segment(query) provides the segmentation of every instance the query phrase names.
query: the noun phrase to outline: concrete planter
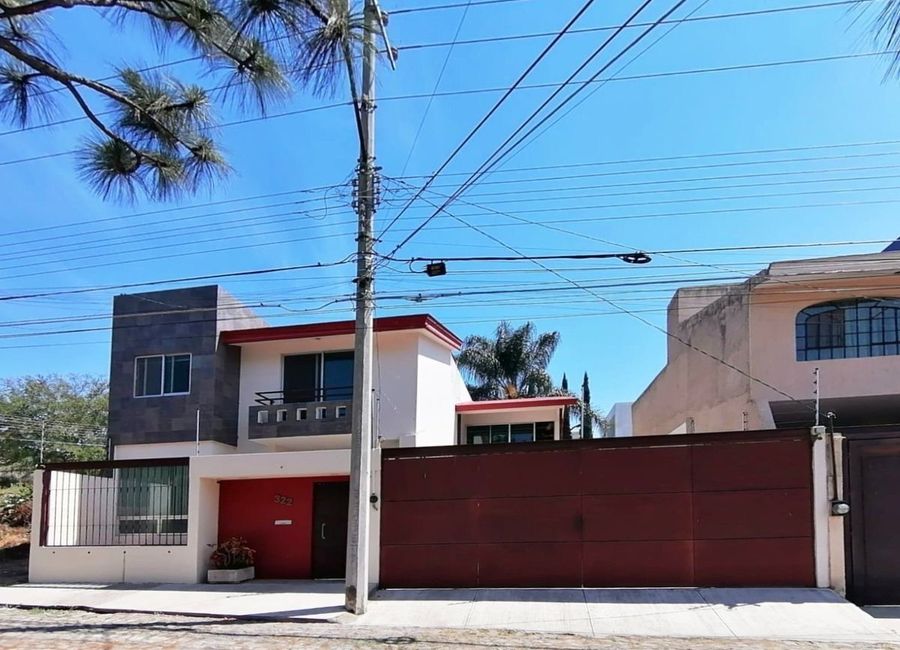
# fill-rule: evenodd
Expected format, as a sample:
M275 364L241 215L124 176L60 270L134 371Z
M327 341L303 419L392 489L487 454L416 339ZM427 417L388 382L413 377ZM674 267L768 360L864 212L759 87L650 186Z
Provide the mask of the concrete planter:
M253 579L255 575L255 568L252 566L239 569L209 569L207 577L209 583L239 583Z

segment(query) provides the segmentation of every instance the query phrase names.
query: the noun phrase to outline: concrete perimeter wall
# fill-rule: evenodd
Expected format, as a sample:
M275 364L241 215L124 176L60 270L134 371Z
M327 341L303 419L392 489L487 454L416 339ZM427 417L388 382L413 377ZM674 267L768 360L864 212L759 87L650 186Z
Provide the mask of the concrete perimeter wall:
M187 544L174 546L40 546L42 488L44 470L36 471L34 477L34 497L29 568L29 582L40 583L147 583L151 582L196 583L206 582L209 557L218 540L219 482L223 480L263 478L315 476L347 476L350 469L350 450L336 450L195 456L190 459ZM371 507L371 551L372 569L370 580L374 588L378 580L378 551L379 509ZM373 492L379 494L380 454L377 449L373 453ZM71 543L75 540L57 536L59 543Z

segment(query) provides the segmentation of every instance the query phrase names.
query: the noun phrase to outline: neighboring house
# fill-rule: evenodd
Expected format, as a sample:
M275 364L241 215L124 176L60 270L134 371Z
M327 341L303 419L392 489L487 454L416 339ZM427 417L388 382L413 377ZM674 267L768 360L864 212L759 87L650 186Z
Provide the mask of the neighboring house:
M632 410L633 402L616 402L610 409L607 415L604 435L610 437L627 437L633 435L632 416Z
M678 289L668 307L668 355L666 365L632 406L634 435L801 427L813 425L816 388L815 370L819 371L818 385L822 415L832 411L840 428L900 423L900 251L893 246L883 253L779 262L741 283Z
M115 297L111 356L109 426L113 462L92 465L76 464L38 473L30 573L31 581L160 581L195 582L204 580L211 548L219 541L232 536L246 536L258 550L258 577L277 578L342 577L346 540L353 375L354 322L348 321L271 327L216 285ZM376 318L373 380L376 459L381 448L560 440L563 409L575 403L574 398L559 397L472 403L453 356L462 341L430 315ZM372 543L373 580L377 581L378 543ZM377 541L377 515L372 534Z

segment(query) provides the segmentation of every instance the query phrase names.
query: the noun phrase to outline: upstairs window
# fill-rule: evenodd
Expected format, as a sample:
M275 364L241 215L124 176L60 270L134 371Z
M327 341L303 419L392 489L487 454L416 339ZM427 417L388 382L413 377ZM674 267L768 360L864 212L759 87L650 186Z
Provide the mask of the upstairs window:
M135 374L134 397L144 397L166 395L189 394L190 388L191 354L178 354L176 355L163 355L143 356L135 358Z
M283 364L283 391L284 403L299 403L321 401L339 401L352 399L353 389L353 367L354 355L352 351L333 352L285 356Z
M894 298L874 299L866 298L824 303L811 306L799 312L796 322L797 361L837 359L896 355L900 354L900 299Z

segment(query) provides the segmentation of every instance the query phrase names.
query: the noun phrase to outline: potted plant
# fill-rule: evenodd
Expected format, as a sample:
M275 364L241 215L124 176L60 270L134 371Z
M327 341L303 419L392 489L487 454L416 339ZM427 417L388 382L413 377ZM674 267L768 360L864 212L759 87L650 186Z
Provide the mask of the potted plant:
M233 537L217 545L210 558L210 568L208 572L208 583L238 583L253 579L255 575L255 550L251 549L244 538L238 537Z

